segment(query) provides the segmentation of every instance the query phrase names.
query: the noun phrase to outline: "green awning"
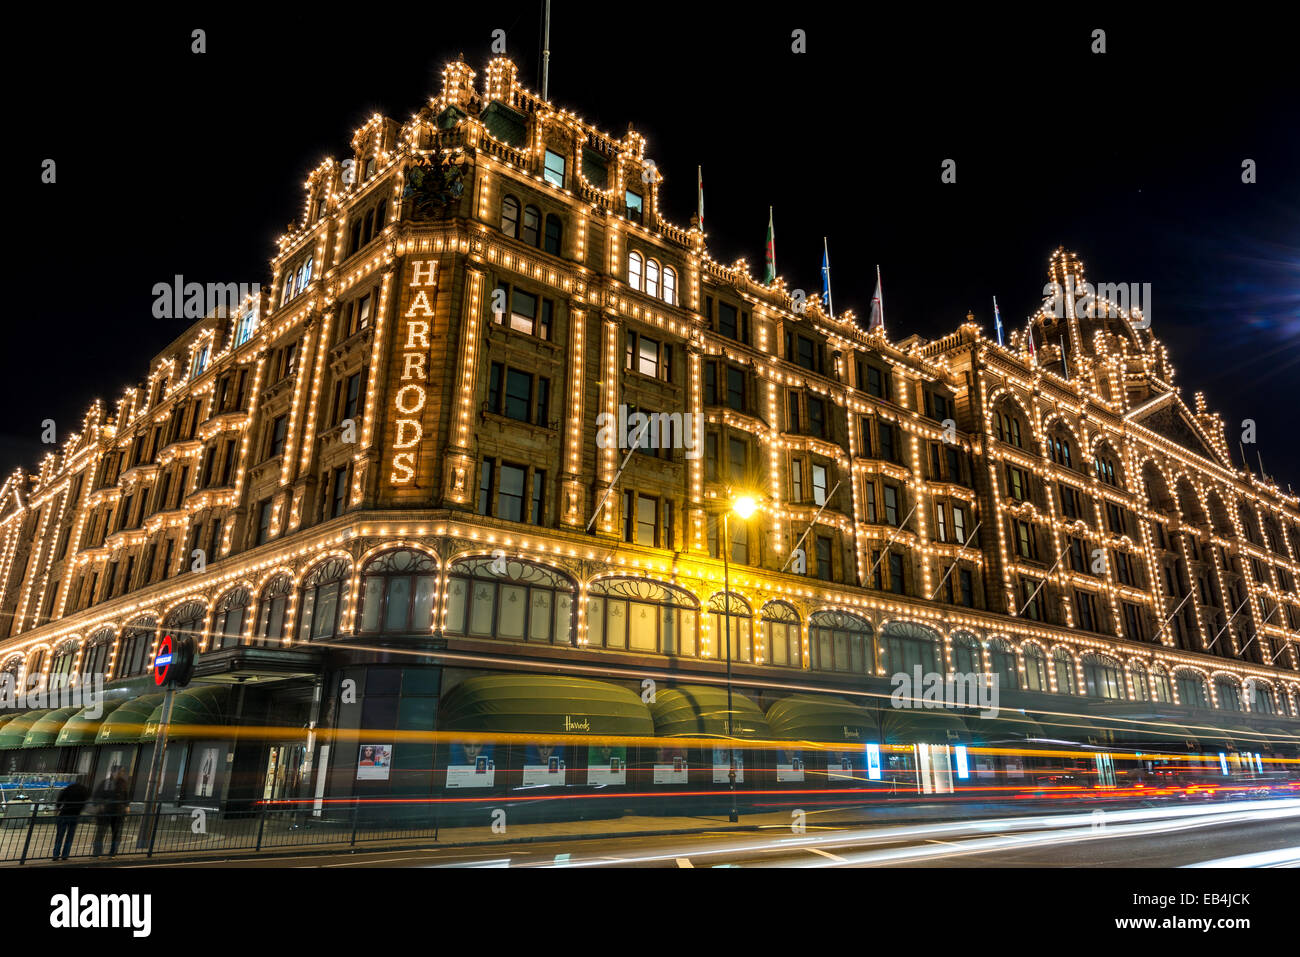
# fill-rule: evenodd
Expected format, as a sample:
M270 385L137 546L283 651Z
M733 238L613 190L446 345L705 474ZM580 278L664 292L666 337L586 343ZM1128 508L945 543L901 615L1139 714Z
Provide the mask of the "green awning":
M982 718L977 714L966 716L964 720L973 741L979 745L990 745L1011 743L1020 744L1045 737L1041 726L1022 712L1016 711L1001 711L996 717Z
M1109 726L1104 728L1088 718L1071 714L1057 713L1036 713L1033 718L1041 725L1045 739L1080 745L1093 746L1115 743L1115 735Z
M46 709L27 712L9 721L0 729L0 750L5 750L21 748L27 733L39 719L50 713L50 709Z
M15 719L23 715L27 712L23 710L10 711L0 712L0 728L3 728L6 724Z
M229 719L226 706L230 692L229 686L206 686L183 690L175 693L168 737L196 737L213 736L216 726L228 725ZM146 721L138 740L142 743L154 742L163 718L164 701L160 701Z
M1108 741L1139 751L1145 748L1162 751L1197 751L1200 747L1201 730L1187 728L1171 720L1147 719L1121 723L1104 722L1109 734Z
M650 706L655 732L661 736L732 736L729 726L733 727L735 737L772 738L772 732L764 715L748 697L736 691L732 693L732 720L728 722L727 691L725 687L706 685L683 685L678 687L657 692L655 702Z
M114 699L116 700L102 702L98 709L100 713L98 717L92 718L87 716L87 712L96 709L84 708L77 712L64 724L55 741L55 745L60 747L71 746L93 745L98 731L104 720L124 703L125 699Z
M582 734L628 736L653 736L655 728L649 709L634 691L610 683L569 676L490 675L470 678L457 685L445 695L441 704L439 726L443 730L488 733L550 734Z
M881 721L884 743L894 745L967 743L972 736L965 723L958 714L937 709L933 710L912 708L886 708L881 710Z
M139 740L146 721L163 699L163 693L151 693L122 703L100 725L95 737L94 744L134 744Z
M71 706L48 712L33 724L25 736L22 744L23 748L38 748L52 746L65 723L81 709L75 706Z
M818 696L797 694L780 700L768 708L767 717L773 736L779 739L821 742L878 742L880 737L875 712L871 709L834 696Z

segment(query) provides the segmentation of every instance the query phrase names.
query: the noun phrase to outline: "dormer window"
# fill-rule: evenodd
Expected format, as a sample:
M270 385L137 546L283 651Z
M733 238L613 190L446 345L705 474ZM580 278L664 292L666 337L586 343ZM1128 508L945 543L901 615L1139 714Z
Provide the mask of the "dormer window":
M205 369L209 355L210 347L210 343L205 342L194 354L191 371L191 379L197 378Z
M544 155L544 169L543 174L546 181L562 189L565 185L565 173L566 161L564 157L548 149Z
M367 159L364 167L363 182L369 181L375 174L377 170L377 162L376 157L372 156Z
M291 268L287 271L283 289L281 305L287 303L303 292L312 279L313 271L313 257L309 255L299 263L296 269Z
M256 324L256 312L252 309L248 309L239 319L236 328L235 346L239 347L250 340Z
M643 223L643 196L634 192L629 190L625 192L625 203L627 211L627 218L638 223Z

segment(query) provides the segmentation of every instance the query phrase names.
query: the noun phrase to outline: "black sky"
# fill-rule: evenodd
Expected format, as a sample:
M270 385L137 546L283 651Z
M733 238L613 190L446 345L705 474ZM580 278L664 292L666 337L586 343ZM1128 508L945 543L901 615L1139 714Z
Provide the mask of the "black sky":
M950 15L928 5L907 14L880 14L876 5L628 5L622 12L554 0L551 36L551 97L617 136L633 122L663 174L666 212L684 226L695 207L695 164L703 164L710 249L724 263L744 256L760 272L768 206L775 207L777 264L790 285L819 292L822 236L829 237L835 306L866 313L879 263L890 336L950 332L970 310L991 329L991 297L997 295L1007 326L1020 325L1040 301L1047 257L1058 244L1079 252L1093 281L1151 282L1153 329L1168 343L1185 396L1201 389L1231 423L1254 418L1266 470L1300 489L1294 384L1300 369L1300 89L1282 25L1257 17L1138 22L1129 13ZM38 463L42 419L76 430L87 404L145 376L150 356L183 331L184 321L152 319L152 286L178 273L198 282L267 282L274 239L300 214L305 176L323 157L348 155L351 132L376 110L403 121L438 87L440 67L461 52L477 70L489 60L492 30L501 28L524 77L537 87L539 3L398 6L340 14L312 10L282 20L262 9L67 22L56 16L21 39L32 67L10 87L17 111L10 131L19 196L33 205L18 239L18 265L0 370L0 399L12 413L0 430L0 470ZM191 54L191 29L207 30L207 54ZM56 185L38 182L45 158L58 161ZM791 30L807 31L807 53L791 53ZM1089 52L1094 28L1106 29L1106 54ZM957 183L940 183L940 164L956 160ZM1242 160L1258 164L1258 183L1241 183Z

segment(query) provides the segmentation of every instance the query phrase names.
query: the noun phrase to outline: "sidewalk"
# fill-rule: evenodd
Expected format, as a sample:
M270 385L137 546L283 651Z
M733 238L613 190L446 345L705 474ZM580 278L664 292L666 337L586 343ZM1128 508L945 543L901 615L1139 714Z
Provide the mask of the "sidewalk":
M505 833L494 832L490 825L441 827L436 838L432 828L411 828L407 831L359 829L353 843L350 827L343 831L335 824L314 824L292 831L279 821L259 851L248 840L246 827L227 828L247 821L215 822L201 846L155 851L150 858L135 850L133 837L123 833L119 853L115 858L74 857L65 862L32 855L24 866L130 866L147 862L192 863L201 866L205 862L266 859L359 852L432 848L458 848L569 840L604 840L622 837L788 829L792 822L791 811L742 814L738 823L729 823L726 814L691 816L627 816L594 820L535 822L508 826ZM994 817L1031 812L1043 814L1079 812L1079 807L1055 801L1045 806L1023 802L955 806L948 804L893 806L854 806L807 810L806 825L811 830L823 828L860 828L878 825ZM0 862L16 867L17 860ZM300 841L283 840L291 834Z

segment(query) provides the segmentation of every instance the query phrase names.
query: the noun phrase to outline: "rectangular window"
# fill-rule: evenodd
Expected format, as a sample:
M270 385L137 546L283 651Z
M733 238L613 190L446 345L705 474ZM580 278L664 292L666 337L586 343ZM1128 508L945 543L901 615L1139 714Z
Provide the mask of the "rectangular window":
M883 494L884 512L885 520L889 525L897 527L899 523L898 504L898 489L889 485L883 485Z
M706 480L717 481L719 477L719 436L715 433L710 432L705 435L705 466Z
M746 442L741 439L730 437L728 443L729 470L731 481L735 483L744 483L746 476Z
M796 337L796 354L794 358L797 365L811 371L817 371L816 364L816 344L808 338L801 335Z
M532 399L532 377L527 374L513 369L508 369L506 377L506 383L504 413L507 417L520 421L529 422Z
M342 514L346 505L347 489L347 471L344 467L335 471L331 509L331 517L337 517Z
M803 478L803 463L801 459L794 457L791 461L791 500L795 502L802 502L804 497Z
M947 463L947 479L950 483L957 484L962 484L961 458L959 450L950 446L945 448Z
M890 575L890 589L894 594L905 594L904 568L903 555L891 551L889 555Z
M942 501L936 504L936 537L939 542L948 542L946 506Z
M1034 559L1034 542L1031 528L1029 524L1023 521L1015 521L1016 533L1017 551L1021 558Z
M565 184L565 168L566 162L564 157L548 149L544 153L544 180L558 187L563 188Z
M861 447L859 455L867 458L872 457L872 451L873 445L871 431L871 422L870 418L863 416L860 420L860 429Z
M830 537L822 536L816 536L816 552L817 578L826 581L831 581L833 577L833 564L832 560L833 542Z
M638 359L637 370L642 374L657 378L659 374L659 343L652 339L641 336L638 342Z
M355 423L360 410L359 402L360 396L361 373L359 372L348 377L346 385L346 396L344 408L344 419L352 419Z
M262 544L269 540L270 536L270 532L272 511L272 503L271 499L265 499L259 507L259 517L257 537L256 541L258 545ZM164 568L164 577L166 577L166 568ZM170 549L170 539L168 543Z
M538 297L515 288L511 300L510 329L528 334L533 334L537 315Z
M745 395L744 384L744 370L727 367L726 371L727 391L727 405L735 411L745 411L744 399Z
M1075 590L1075 601L1078 614L1079 627L1086 631L1095 631L1095 605L1094 596L1088 593Z
M879 457L884 460L892 462L897 461L895 446L894 426L884 423L879 423L878 427L879 441Z
M966 607L970 608L974 608L973 593L973 577L971 571L964 568L959 568L959 575L961 604Z
M875 482L868 480L864 488L865 494L866 517L867 523L877 523L877 517L876 492Z
M704 367L705 374L704 403L707 405L717 405L717 399L716 364L709 362Z
M718 302L718 331L723 335L734 340L739 340L738 310L735 306L725 302Z
M811 470L814 501L818 506L825 505L827 497L827 471L825 466L813 464Z
M286 440L288 419L288 414L277 416L273 422L271 432L270 446L268 458L272 458L283 453ZM184 488L180 492L184 496Z
M1144 640L1145 636L1138 606L1132 603L1124 602L1124 608L1128 634L1127 637L1138 640Z
M531 521L534 526L542 527L544 518L544 504L545 470L535 470L533 474L533 481L531 511Z
M800 409L800 394L796 391L792 390L787 393L788 404L788 431L793 434L798 434L801 432Z
M478 512L482 515L490 515L491 492L493 477L493 470L494 462L490 459L485 459L482 464L480 483Z
M960 544L965 544L966 538L966 525L965 521L964 508L953 504L952 509L954 541Z
M1008 490L1010 495L1018 501L1025 501L1027 494L1027 487L1024 473L1021 469L1008 465L1007 470Z
M523 521L524 512L525 478L526 469L522 466L506 464L502 463L500 471L497 515L501 518L517 522Z
M819 398L809 397L807 401L808 405L808 416L809 434L816 436L826 438L826 432L825 404L823 400Z
M643 198L641 195L629 190L625 192L625 204L627 208L627 214L628 218L638 223L643 222Z
M880 398L888 399L888 380L883 371L874 366L867 366L867 390L870 395Z

